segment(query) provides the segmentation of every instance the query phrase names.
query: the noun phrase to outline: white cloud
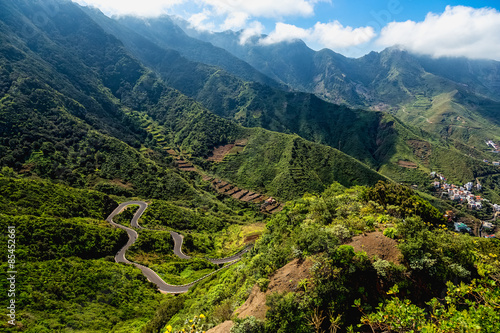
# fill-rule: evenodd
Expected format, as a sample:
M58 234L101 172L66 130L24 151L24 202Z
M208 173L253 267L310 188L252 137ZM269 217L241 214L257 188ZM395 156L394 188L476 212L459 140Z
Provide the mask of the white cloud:
M376 43L383 46L400 45L412 52L431 55L435 57L448 56L462 56L472 58L486 58L500 60L500 12L494 9L488 8L475 9L470 7L458 6L452 7L448 5L441 15L430 13L426 16L425 20L421 22L408 21L404 22L392 22L382 29L380 37Z
M244 44L246 44L249 39L255 36L259 36L263 33L265 28L263 24L261 22L255 21L251 22L247 28L243 30L241 34L240 33L240 38L239 43L243 45Z
M290 41L298 39L306 39L310 35L310 31L296 26L279 22L276 25L275 30L266 37L259 42L264 45L269 45L285 41Z
M353 28L349 26L345 27L337 21L329 23L321 23L319 22L314 26L313 39L316 39L319 43L325 47L333 49L344 48L355 46L368 42L374 38L376 34L372 27L365 27Z
M92 6L100 9L100 10L108 15L128 15L126 14L151 17L151 16L159 16L166 13L171 8L185 2L185 0L143 0L139 1L135 0L105 0L107 1L99 0L71 0L85 6Z
M212 13L207 10L203 10L205 11L195 14L191 15L188 19L189 24L190 23L191 27L198 30L209 31L213 31L214 29L214 25L210 20Z
M213 7L219 14L230 13L245 13L250 16L259 17L279 17L291 15L309 16L314 14L314 4L318 2L317 0L282 0L278 1L268 0L199 0Z
M266 45L292 40L301 39L308 43L314 44L323 47L334 49L345 48L359 45L368 42L374 38L376 34L372 27L365 27L355 28L342 26L337 20L333 22L327 23L317 22L313 28L305 29L293 25L282 23L277 23L274 31L261 40L261 44Z
M240 12L233 12L235 13L230 13L225 20L221 27L221 29L226 30L238 30L244 28L250 16L246 13Z

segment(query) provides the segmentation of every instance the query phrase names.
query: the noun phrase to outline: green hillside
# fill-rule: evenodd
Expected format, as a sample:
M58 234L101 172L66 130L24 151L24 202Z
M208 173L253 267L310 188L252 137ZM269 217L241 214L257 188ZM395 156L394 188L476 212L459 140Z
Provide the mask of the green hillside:
M468 133L442 137L412 127L391 114L331 104L310 93L286 91L262 84L270 79L220 49L188 39L182 53L201 47L190 60L170 48L183 33L168 38L166 43L124 30L114 22L69 1L0 0L0 216L2 255L0 293L2 332L82 332L167 333L197 330L204 332L219 325L222 332L405 332L499 332L500 241L453 232L453 222L444 217L446 209L456 211L456 218L478 229L479 224L462 208L426 193L430 183L429 172L435 169L458 183L478 178L485 188L483 195L496 203L500 191L499 168L480 161L490 155L461 137ZM273 210L260 210L268 204L239 201L214 189L209 179L227 180L232 185L279 199ZM117 254L129 240L134 243L126 252L126 259L153 269L168 285L190 284L211 273L179 296L160 292L136 266L124 263ZM495 85L482 76L484 100L464 95L462 91L430 101L424 95L414 107L436 107L446 118L451 100L466 98L469 103L490 103L486 90ZM396 97L415 73L415 69L394 73L398 85L386 80L384 96ZM310 67L296 67L282 59L290 77L306 79ZM136 201L113 216L113 222L136 231L126 231L105 220L119 203ZM135 228L130 221L139 208L138 199L145 210ZM9 323L10 308L15 299L15 326ZM222 145L229 149L217 159L210 158ZM398 183L419 184L420 193ZM193 61L203 59L203 52L211 52L206 64ZM481 115L495 118L494 107ZM178 165L181 160L191 164L187 171ZM286 55L300 61L301 52ZM233 261L241 250L247 250L239 261ZM44 12L44 20L35 19Z
M225 49L247 62L270 77L295 89L312 93L327 101L366 109L388 111L396 115L410 125L423 126L430 132L486 150L480 143L487 139L498 140L499 126L498 99L499 89L499 62L487 60L471 60L463 58L435 58L411 54L396 47L389 48L378 53L373 52L356 59L348 58L325 48L317 52L310 49L301 41L285 42L264 46L255 41L243 45L239 43L240 33L227 32L217 33L201 32L191 28L187 23L177 18L176 23L189 35ZM443 97L448 95L447 105L443 107Z
M297 136L279 134L264 130L254 130L249 138L248 143L241 153L226 156L223 161L212 166L215 173L241 186L271 194L276 197L288 200L302 194L306 191L320 193L332 183L336 181L348 186L359 184L373 184L385 177L376 173L367 166L335 149L307 141Z
M149 20L150 24L134 19L113 20L92 12L102 27L119 38L131 51L157 71L166 82L185 94L195 99L214 113L248 127L261 127L274 131L297 134L305 139L341 150L387 176L399 182L423 184L428 182L427 174L436 168L455 181L466 182L477 176L499 172L494 168L488 167L478 160L489 158L479 144L487 132L483 130L480 136L471 136L463 141L465 135L433 135L406 124L420 124L409 113L401 114L404 123L384 112L371 112L328 103L311 94L284 91L257 83L247 82L224 70L187 60L169 48L179 49L175 43L161 43L160 32L170 31L177 40L192 41L167 17ZM432 82L433 89L442 85L441 90L452 86L439 77L423 78L417 84L410 82L424 73L420 65L407 54L387 51L382 54L368 56L354 66L353 60L338 58L351 66L357 78L367 82L383 75L392 75L392 79L384 81L385 92L378 90L379 95L398 99L398 103L407 103L414 98L407 86L416 89L425 82ZM133 27L138 27L144 36L128 32ZM450 139L465 142L466 146L445 141ZM406 163L417 164L417 169L402 167ZM426 130L439 132L427 123ZM476 149L470 146L472 137L477 144ZM170 140L170 145L179 145L178 141ZM321 53L323 57L332 56L326 51ZM182 148L191 152L189 143ZM376 61L383 63L385 67L376 66ZM399 97L402 91L406 91L404 97ZM458 168L453 161L460 161ZM396 85L392 84L394 80L401 83ZM424 157L421 153L422 149L426 150ZM369 70L363 73L362 68Z

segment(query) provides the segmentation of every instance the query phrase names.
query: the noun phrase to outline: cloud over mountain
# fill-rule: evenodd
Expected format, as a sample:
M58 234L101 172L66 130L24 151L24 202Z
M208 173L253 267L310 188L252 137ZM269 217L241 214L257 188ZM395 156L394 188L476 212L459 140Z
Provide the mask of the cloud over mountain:
M376 34L372 27L365 27L353 28L349 26L345 27L338 21L327 23L317 22L312 28L304 29L293 25L282 23L277 23L274 31L260 41L264 45L268 45L280 42L297 39L301 39L308 43L312 43L320 45L323 47L335 49L359 45L367 42L374 38Z
M429 13L423 22L416 22L409 20L405 22L392 22L382 29L377 45L385 46L400 45L412 52L431 55L435 57L450 56L462 56L470 58L484 58L500 60L500 12L494 9L488 8L475 9L470 7L458 6L452 7L448 5L442 14Z

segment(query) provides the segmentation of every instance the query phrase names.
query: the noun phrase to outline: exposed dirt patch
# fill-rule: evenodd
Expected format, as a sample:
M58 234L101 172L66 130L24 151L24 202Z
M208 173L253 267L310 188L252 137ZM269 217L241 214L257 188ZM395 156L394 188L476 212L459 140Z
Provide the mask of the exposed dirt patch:
M297 290L298 283L302 280L310 277L310 268L313 264L311 260L300 261L295 259L275 272L271 278L266 292L262 292L257 285L254 286L247 300L240 308L235 311L240 319L250 316L254 316L259 319L265 319L267 308L265 305L266 296L274 292L289 292Z
M224 158L235 145L236 144L226 144L226 145L215 147L212 153L212 155L207 158L210 161L221 162Z
M114 179L108 182L111 184L125 189L133 189L133 184L124 181L120 179Z
M398 163L398 165L405 168L415 169L419 166L416 163L407 161L399 160Z
M397 242L394 240L385 236L384 236L382 232L373 232L367 234L361 235L354 237L352 241L347 245L351 245L357 251L365 251L370 258L374 256L398 264L402 258L402 254L397 247Z
M19 172L20 174L29 173L35 168L35 164L33 163L28 163L23 165L20 171Z
M410 147L412 147L414 155L418 157L423 163L427 164L429 163L432 152L431 146L429 142L417 140L408 140L407 142Z
M239 139L241 140L236 140L235 143L223 145L215 147L213 151L212 152L211 156L208 157L207 160L217 162L221 162L227 154L235 154L239 152L241 152L248 142L248 139Z
M231 320L228 320L220 324L205 332L209 333L226 333L230 332L231 329L234 324Z
M245 238L244 243L251 243L258 239L261 236L257 234L256 235L252 235Z
M177 152L173 149L168 149L166 150L168 154L175 156L177 156Z

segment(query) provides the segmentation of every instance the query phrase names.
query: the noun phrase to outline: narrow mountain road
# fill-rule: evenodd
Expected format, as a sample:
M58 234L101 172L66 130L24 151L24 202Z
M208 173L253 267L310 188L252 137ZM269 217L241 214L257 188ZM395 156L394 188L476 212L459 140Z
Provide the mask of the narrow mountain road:
M129 261L126 257L127 250L134 244L138 237L138 234L135 230L113 222L113 217L120 213L129 205L139 205L139 208L131 220L131 226L140 229L145 229L138 224L138 220L147 208L147 203L142 201L129 201L121 204L113 210L106 220L112 225L126 231L129 238L125 246L115 255L115 261L118 263L132 264L141 270L144 276L158 287L159 291L163 293L183 293L188 291L190 287L199 281L216 273L220 270L229 267L241 259L242 255L250 250L251 246L230 257L219 259L206 259L215 264L223 264L228 263L230 264L220 268L213 272L208 274L193 282L185 285L169 285L155 272L151 269L147 267L134 262ZM182 248L183 236L175 232L169 231L174 241L174 254L183 259L190 259L191 257L184 254L181 249Z
M182 251L183 236L173 231L170 231L170 233L174 241L174 254L178 256L179 258L184 259L190 259L191 257L184 254Z

